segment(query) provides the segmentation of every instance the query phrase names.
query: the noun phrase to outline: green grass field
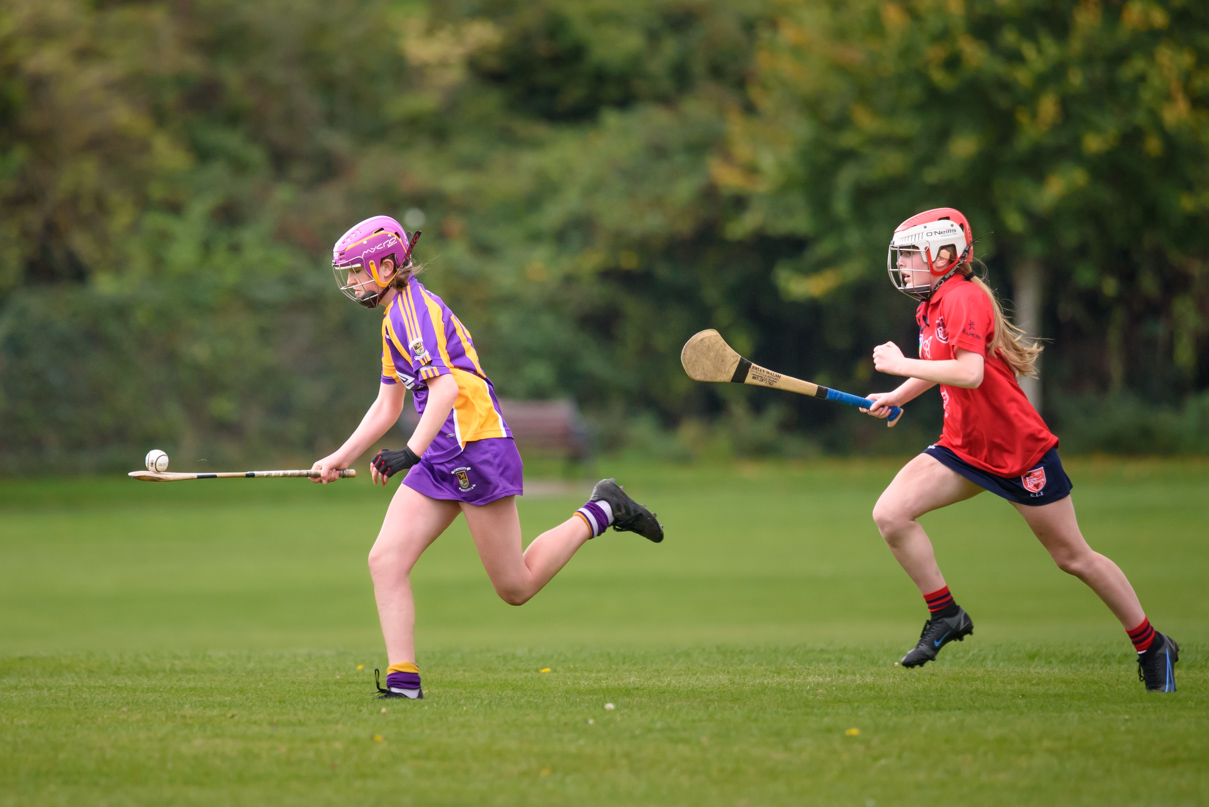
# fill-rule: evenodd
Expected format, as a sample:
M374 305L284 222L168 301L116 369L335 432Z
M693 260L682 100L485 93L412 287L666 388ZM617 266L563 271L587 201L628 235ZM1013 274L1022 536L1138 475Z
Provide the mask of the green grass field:
M868 513L896 465L852 462L711 468L612 466L629 489L659 512L669 534L662 546L616 532L588 545L535 601L516 609L497 600L460 523L425 555L415 574L425 702L372 700L372 668L385 665L365 560L388 499L364 479L321 488L299 480L144 485L122 480L0 481L0 805L253 804L695 805L1094 804L1209 804L1209 555L1206 551L1209 462L1069 462L1084 533L1128 572L1157 626L1182 642L1178 694L1145 694L1125 634L1092 593L1056 569L1010 506L988 494L925 519L954 594L976 620L976 636L945 649L940 662L912 672L893 665L918 635L926 611L876 533ZM528 537L564 518L583 498L568 494L523 499L520 514Z

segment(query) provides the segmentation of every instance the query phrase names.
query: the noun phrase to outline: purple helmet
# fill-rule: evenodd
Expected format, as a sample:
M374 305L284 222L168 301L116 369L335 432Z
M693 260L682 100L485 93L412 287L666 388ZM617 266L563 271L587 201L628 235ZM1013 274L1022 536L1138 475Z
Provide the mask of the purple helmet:
M389 284L389 279L384 280L380 274L381 262L387 258L393 259L396 270L410 266L412 250L421 233L416 230L410 239L402 226L395 220L387 216L374 216L354 225L333 246L333 270L339 289L349 298L368 308L374 308L378 303L382 292ZM368 274L368 279L360 280L349 276L356 271Z

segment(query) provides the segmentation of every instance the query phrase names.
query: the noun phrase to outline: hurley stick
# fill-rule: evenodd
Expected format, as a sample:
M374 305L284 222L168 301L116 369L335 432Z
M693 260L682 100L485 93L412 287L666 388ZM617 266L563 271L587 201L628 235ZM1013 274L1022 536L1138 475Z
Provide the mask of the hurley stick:
M135 471L128 474L131 478L141 481L162 482L184 481L202 479L239 478L318 478L321 474L319 470L310 469L306 470L281 470L259 471L204 473L190 473ZM356 476L356 472L353 468L339 471L339 478L352 478Z
M687 374L696 381L741 383L783 390L812 397L835 401L867 409L876 403L872 400L780 374L754 364L734 351L716 330L710 329L699 332L691 337L682 349L681 362ZM898 407L891 407L888 422L889 427L895 426L904 411Z

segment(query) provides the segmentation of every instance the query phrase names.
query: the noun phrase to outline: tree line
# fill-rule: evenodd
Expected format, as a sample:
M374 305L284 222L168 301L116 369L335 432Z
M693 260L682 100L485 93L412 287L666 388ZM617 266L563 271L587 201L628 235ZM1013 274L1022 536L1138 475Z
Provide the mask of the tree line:
M991 0L662 1L311 2L8 0L0 11L0 469L122 467L152 444L215 461L312 453L340 438L375 393L377 320L336 295L328 266L331 242L356 220L385 211L420 229L424 279L469 325L496 385L508 397L574 397L598 424L603 445L652 444L671 455L915 449L939 429L939 407L913 406L913 425L888 438L878 425L806 400L695 385L678 369L679 345L698 328L714 327L760 363L856 392L884 388L867 359L872 345L892 338L910 350L915 338L911 307L884 279L886 245L895 224L925 207L958 206L971 218L992 283L1047 345L1041 389L1046 416L1076 448L1152 452L1209 450L1207 381L1209 150L1209 8L1194 2Z

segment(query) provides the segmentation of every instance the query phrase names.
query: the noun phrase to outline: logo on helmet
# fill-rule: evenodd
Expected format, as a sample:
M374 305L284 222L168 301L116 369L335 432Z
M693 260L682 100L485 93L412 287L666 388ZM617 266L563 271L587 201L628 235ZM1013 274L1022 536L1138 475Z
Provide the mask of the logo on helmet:
M365 248L362 254L367 255L371 254L379 250L395 246L400 244L399 238L392 233L387 235L387 240L384 241L376 245Z

